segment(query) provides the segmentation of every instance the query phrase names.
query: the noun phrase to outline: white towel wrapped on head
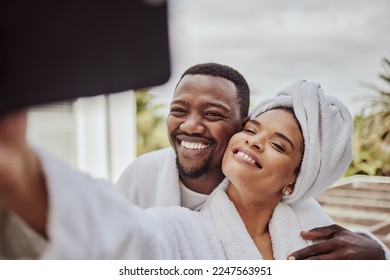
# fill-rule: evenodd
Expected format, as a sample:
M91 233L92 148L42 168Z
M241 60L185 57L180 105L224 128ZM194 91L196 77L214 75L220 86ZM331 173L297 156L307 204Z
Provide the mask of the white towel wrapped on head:
M325 95L320 85L316 83L301 80L280 91L276 97L264 100L257 105L250 113L250 117L253 118L264 112L273 108L281 106L288 107L293 109L297 119L301 126L304 140L304 153L301 166L301 170L299 174L292 194L288 196L284 196L283 201L288 204L296 203L315 196L332 184L344 174L351 162L353 157L352 143L353 135L353 123L351 115L346 106L333 96Z

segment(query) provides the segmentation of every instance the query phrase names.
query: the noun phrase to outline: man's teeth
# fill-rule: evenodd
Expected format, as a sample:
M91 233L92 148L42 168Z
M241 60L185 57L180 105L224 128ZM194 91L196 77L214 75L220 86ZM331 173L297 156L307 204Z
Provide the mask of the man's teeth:
M200 149L204 149L210 146L208 145L207 145L200 143L196 143L184 141L181 141L181 146L182 146L188 149L195 149L193 150L198 149L198 150Z
M251 157L244 153L240 151L237 153L237 156L239 156L249 161L254 164L256 164L255 159L254 161Z

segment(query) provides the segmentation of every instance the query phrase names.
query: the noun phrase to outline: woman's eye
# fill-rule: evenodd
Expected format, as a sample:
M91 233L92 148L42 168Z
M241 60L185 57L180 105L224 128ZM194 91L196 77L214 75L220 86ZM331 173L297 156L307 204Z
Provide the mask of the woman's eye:
M255 134L256 132L251 129L244 128L243 131L249 134Z
M285 151L284 147L276 143L272 143L275 148L279 151L281 152L285 152Z

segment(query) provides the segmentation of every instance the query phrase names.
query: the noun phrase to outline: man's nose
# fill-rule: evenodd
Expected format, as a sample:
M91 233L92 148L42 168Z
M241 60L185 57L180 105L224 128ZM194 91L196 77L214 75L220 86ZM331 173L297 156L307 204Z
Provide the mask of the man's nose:
M199 133L203 133L205 130L205 126L203 122L203 118L200 116L195 114L193 115L188 115L188 117L181 123L180 128L183 131L189 134Z

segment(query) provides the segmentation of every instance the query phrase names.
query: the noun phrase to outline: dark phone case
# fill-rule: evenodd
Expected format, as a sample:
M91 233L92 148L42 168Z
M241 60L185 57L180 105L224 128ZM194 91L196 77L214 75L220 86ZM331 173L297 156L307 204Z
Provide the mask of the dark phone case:
M167 4L163 1L117 0L59 0L55 1L45 0L3 0L0 4L0 114L13 110L34 105L80 97L119 92L124 90L144 88L165 83L170 77L170 64L167 15Z

